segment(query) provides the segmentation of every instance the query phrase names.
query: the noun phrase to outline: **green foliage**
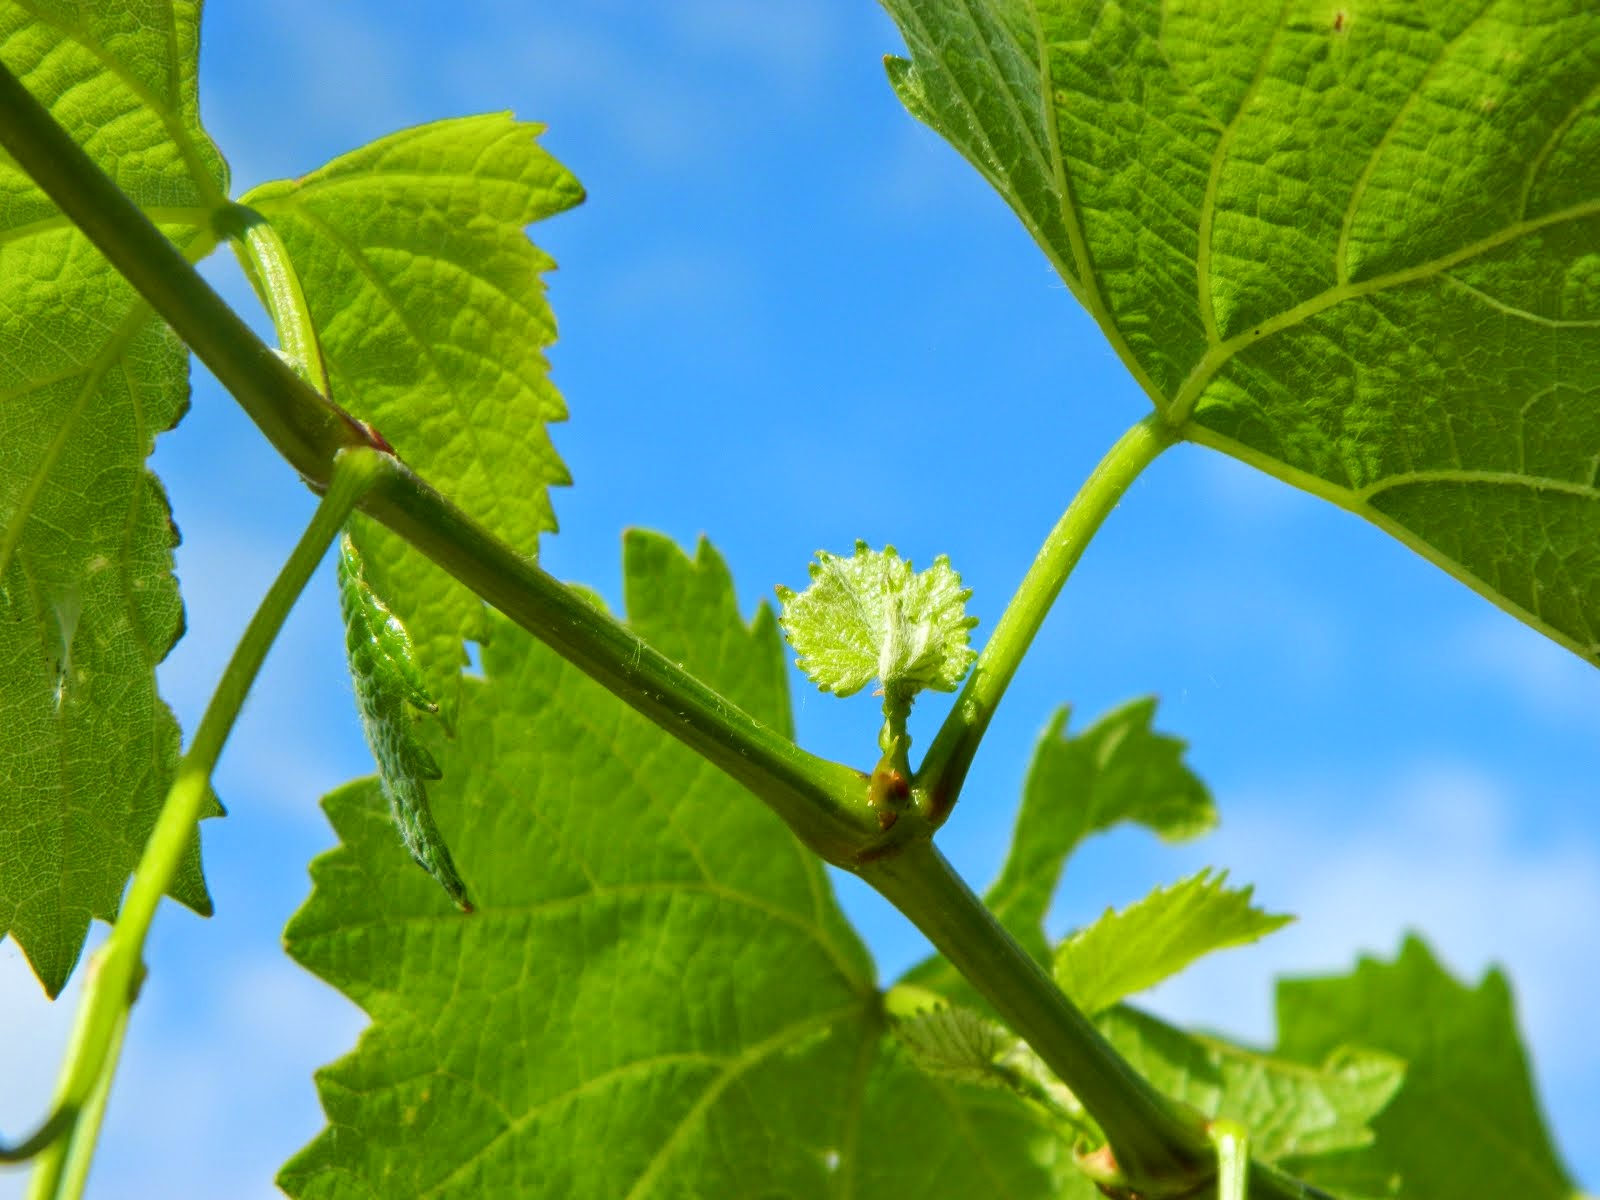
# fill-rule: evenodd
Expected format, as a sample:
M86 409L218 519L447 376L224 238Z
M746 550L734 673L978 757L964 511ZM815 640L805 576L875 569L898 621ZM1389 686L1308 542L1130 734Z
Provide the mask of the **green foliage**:
M291 954L364 1007L375 1019L356 1052L319 1077L331 1128L283 1170L282 1183L293 1196L542 1195L822 1195L848 1184L912 1180L937 1197L982 1194L999 1178L1016 1194L1043 1194L1030 1146L1047 1133L1012 1096L923 1078L889 1039L869 958L835 904L821 864L741 788L508 623L497 620L479 679L465 678L456 739L447 742L431 724L419 731L444 771L431 793L435 811L475 892L476 915L460 919L404 856L377 786L356 782L325 801L343 846L314 865L315 894L286 932ZM706 546L692 562L663 538L635 533L626 542L626 598L631 625L773 728L791 727L781 643L769 609L743 623L722 561ZM951 1150L934 1164L895 1131L913 1112L919 1127Z
M910 60L890 60L890 77L908 109L951 141L1005 197L1169 423L1180 433L1363 515L1488 597L1592 662L1600 663L1600 404L1600 254L1599 8L1585 0L1450 0L1425 6L1190 0L885 0L909 46Z
M1004 1065L1004 1058L1018 1041L1003 1025L966 1008L949 1004L922 989L903 985L890 989L886 996L886 1007L892 1019L895 1032L917 1066L935 1076L943 1076L963 1082L992 1086L1014 1086L1013 1078Z
M978 619L965 615L965 603L971 596L945 556L939 556L929 568L919 573L890 546L880 553L860 541L849 559L820 550L810 568L811 584L801 593L779 586L782 628L799 655L798 665L820 690L848 697L875 679L890 697L910 698L922 689L953 691L976 657L967 640Z
M1252 1157L1282 1166L1310 1182L1322 1185L1331 1160L1341 1168L1372 1152L1374 1123L1407 1079L1406 1062L1392 1055L1341 1043L1316 1060L1298 1060L1287 1048L1293 1031L1280 1013L1280 1035L1285 1042L1276 1055L1257 1054L1220 1040L1188 1034L1133 1008L1117 1007L1101 1018L1102 1028L1131 1064L1165 1092L1208 1116L1236 1120L1250 1131Z
M1071 1154L1104 1140L1073 1094L939 957L885 995L816 858L744 789L373 524L357 523L340 570L356 698L381 772L325 798L342 845L314 865L315 892L286 932L291 954L373 1017L357 1049L318 1078L330 1127L282 1171L295 1197L460 1195L1091 1197ZM1600 661L1600 514L1593 379L1600 376L1600 126L1593 98L1600 16L1576 0L1452 2L1415 14L1152 0L887 0L913 52L889 70L906 104L964 151L1019 214L1173 429L1363 514L1581 654ZM0 415L0 812L0 913L53 993L66 978L92 915L110 916L173 770L178 735L152 674L181 628L165 499L142 462L187 399L180 346L22 173L0 161L4 403ZM1104 917L1060 948L1055 972L1138 1073L1203 1116L1235 1123L1226 1191L1242 1195L1244 1151L1354 1200L1494 1194L1559 1200L1572 1192L1540 1119L1503 980L1463 989L1417 943L1346 978L1283 984L1272 1055L1182 1032L1118 1002L1213 950L1255 939L1282 924L1208 871ZM554 522L546 489L567 479L544 428L565 415L540 353L555 337L541 276L551 265L522 229L581 200L579 185L533 142L538 128L493 114L410 129L246 198L283 238L313 313L333 392L474 518L530 556ZM210 250L227 172L198 124L194 77L198 4L0 1L0 55L191 258ZM1145 700L1069 736L1063 709L1041 740L992 910L1042 965L1050 960L1043 922L1068 858L1086 836L1129 821L1174 840L1209 830L1216 810ZM783 626L813 682L843 696L879 680L892 710L884 760L905 768L904 707L919 688L953 690L974 661L960 578L941 557L927 572L859 543L851 559L820 553L805 593L782 590ZM771 730L792 733L779 623L766 607L745 623L722 561L704 544L693 561L656 535L631 534L626 549L627 618L635 631ZM206 904L194 850L173 893ZM485 642L483 678L462 676L463 638ZM479 915L465 921L466 892L441 826L474 883ZM104 1096L105 1074L71 1094Z
M1406 1083L1398 1098L1373 1122L1379 1141L1371 1160L1345 1163L1328 1179L1328 1186L1355 1193L1376 1178L1402 1177L1404 1200L1454 1200L1462 1196L1516 1197L1520 1200L1568 1200L1575 1192L1546 1131L1517 1029L1510 988L1499 971L1491 971L1476 988L1465 987L1443 969L1422 941L1411 937L1393 963L1364 958L1350 976L1281 982L1277 991L1282 1054L1310 1063L1356 1042L1403 1058L1407 1063Z
M188 402L186 351L124 280L9 158L0 154L0 390L0 743L0 933L15 937L50 995L58 993L78 959L91 917L111 919L173 776L180 740L176 722L157 693L154 672L183 629L183 612L171 566L175 534L163 490L144 465L156 435L175 424ZM199 125L195 80L198 4L155 2L118 6L0 1L0 59L188 256L198 259L213 245L209 216L225 195L226 167ZM196 842L171 893L197 911L210 912Z
M1266 913L1251 904L1252 888L1226 889L1226 873L1201 872L1169 887L1161 887L1120 912L1109 910L1092 924L1072 934L1056 950L1053 976L1084 1013L1093 1015L1173 975L1212 951L1251 943L1291 922L1291 917Z
M348 658L357 704L366 738L378 765L380 785L389 802L403 842L415 861L434 877L458 908L470 912L473 907L448 849L432 817L427 794L427 781L441 778L439 766L416 734L414 713L438 713L415 661L407 630L366 583L359 551L347 533L339 540L338 579Z
M1056 1123L1065 1139L1092 1128L1080 1102L1051 1073L1029 1046L1003 1025L971 1009L949 1003L927 990L911 985L896 985L885 993L885 1004L896 1037L919 1069L931 1075L970 1084L1007 1089L1031 1102L1051 1121Z
M544 426L565 417L565 404L548 379L543 351L556 337L541 275L555 264L524 235L525 226L569 208L583 199L580 185L533 140L543 127L494 114L429 124L389 135L298 179L258 186L241 199L270 220L289 252L317 326L334 400L378 429L408 463L489 529L532 557L540 534L556 527L546 488L569 481ZM482 601L397 537L369 521L357 520L352 530L373 586L410 630L430 693L439 700L448 725L454 711L465 638L483 641L488 631Z
M1205 785L1182 762L1184 742L1152 730L1156 701L1146 697L1104 715L1080 734L1068 734L1069 708L1057 711L1036 746L1006 863L984 897L988 908L1042 965L1051 961L1044 920L1068 858L1085 838L1126 822L1142 825L1166 840L1185 840L1206 832L1216 824L1216 811ZM929 958L908 972L904 980L971 1003L982 1003L944 958Z

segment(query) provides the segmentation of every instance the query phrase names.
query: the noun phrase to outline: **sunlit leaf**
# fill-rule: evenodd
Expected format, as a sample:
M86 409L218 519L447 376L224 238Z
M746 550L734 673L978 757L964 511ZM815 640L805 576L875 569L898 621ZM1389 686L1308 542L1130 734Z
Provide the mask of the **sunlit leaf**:
M1359 1169L1400 1178L1404 1200L1452 1200L1464 1196L1514 1196L1521 1200L1570 1200L1575 1190L1554 1149L1535 1094L1508 983L1498 971L1491 971L1474 989L1463 985L1442 968L1424 943L1411 937L1393 962L1364 958L1349 976L1279 983L1278 1006L1283 1053L1310 1063L1348 1044L1360 1044L1391 1053L1407 1062L1406 1083L1395 1100L1374 1122L1378 1143L1367 1164L1347 1164L1343 1173L1354 1177Z
M171 566L176 536L162 487L144 465L156 435L175 424L188 402L187 354L132 289L9 157L0 154L0 562L0 868L0 932L14 936L52 996L66 983L93 917L111 919L172 777L179 747L178 725L156 690L155 669L183 630L183 612ZM225 196L226 168L199 125L195 69L199 4L162 1L123 5L0 1L0 59L187 255L201 257L214 243L209 217ZM199 912L210 911L195 843L171 892Z

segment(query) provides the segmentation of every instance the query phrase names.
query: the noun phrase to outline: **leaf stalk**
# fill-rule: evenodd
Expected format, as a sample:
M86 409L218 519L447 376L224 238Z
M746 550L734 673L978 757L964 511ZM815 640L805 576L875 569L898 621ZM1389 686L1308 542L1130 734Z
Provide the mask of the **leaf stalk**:
M931 744L915 778L915 789L927 821L936 828L947 818L958 797L975 754L1005 692L1066 581L1096 532L1133 482L1177 437L1156 412L1129 427L1094 468L1046 539L978 657L952 709Z

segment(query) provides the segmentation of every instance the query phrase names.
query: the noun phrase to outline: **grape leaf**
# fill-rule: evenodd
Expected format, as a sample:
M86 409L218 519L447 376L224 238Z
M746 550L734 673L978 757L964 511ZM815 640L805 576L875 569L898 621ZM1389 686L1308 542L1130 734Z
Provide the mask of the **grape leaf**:
M965 603L971 596L945 556L939 556L928 569L918 572L890 546L878 553L859 540L849 559L819 550L810 568L811 584L799 594L781 585L776 591L782 606L780 622L788 639L800 655L797 664L822 691L848 697L876 678L890 695L912 696L924 688L952 692L977 656L969 644L969 634L978 618L966 616Z
M1255 941L1291 922L1292 917L1267 913L1251 905L1252 888L1226 889L1226 873L1201 872L1169 887L1160 887L1120 912L1109 910L1092 924L1072 934L1056 950L1053 975L1064 992L1087 1014L1093 1015L1174 975L1205 954Z
M1173 429L1367 518L1493 601L1593 663L1600 663L1600 111L1600 9L1585 0L1451 0L1416 6L1197 0L884 0L907 40L911 60L890 59L890 78L906 106L962 152L1010 204Z
M1190 1035L1136 1009L1120 1005L1101 1016L1098 1024L1131 1065L1167 1095L1192 1106L1209 1117L1233 1118L1249 1131L1252 1157L1276 1164L1311 1183L1318 1183L1327 1158L1348 1160L1351 1153L1366 1153L1374 1140L1373 1126L1407 1078L1405 1063L1390 1054L1364 1049L1350 1049L1341 1041L1310 1063L1245 1050L1219 1039ZM1502 1193L1461 1192L1466 1195Z
M176 536L163 490L144 464L156 435L176 424L188 401L187 353L132 289L8 156L0 155L0 495L0 765L0 930L16 938L49 994L57 995L78 959L91 918L111 919L173 776L179 745L177 722L156 692L155 669L181 633L184 615L172 569ZM0 0L0 59L188 256L198 259L211 248L210 216L225 198L226 166L199 125L195 65L200 4L147 1L128 5ZM195 841L171 892L200 913L211 911Z
M281 1185L294 1197L548 1195L580 1197L858 1195L912 1181L934 1197L1052 1195L1047 1161L1057 1139L1014 1095L923 1078L890 1036L868 956L837 907L821 864L750 794L510 624L498 617L482 658L484 678L466 677L454 740L429 723L417 730L444 772L429 792L435 816L473 890L477 913L463 918L406 856L375 783L354 782L324 800L343 845L313 865L314 893L285 934L291 955L360 1004L374 1019L354 1053L318 1075L330 1127L282 1170ZM721 560L705 545L692 562L664 538L635 532L625 544L628 619L640 633L772 728L791 730L782 641L769 608L745 625ZM903 1136L911 1120L927 1140Z
M1518 1032L1510 989L1503 975L1492 970L1476 988L1465 987L1448 974L1419 939L1409 937L1393 963L1363 958L1352 974L1343 977L1279 982L1278 1007L1283 1055L1313 1062L1342 1045L1358 1043L1388 1052L1407 1061L1405 1087L1373 1125L1379 1141L1371 1156L1381 1173L1401 1178L1405 1200L1452 1200L1464 1196L1516 1197L1520 1200L1567 1200L1575 1193L1544 1124Z
M1168 840L1192 839L1214 827L1217 813L1206 787L1183 763L1184 742L1152 730L1156 700L1148 697L1120 706L1077 735L1066 731L1071 710L1064 707L1055 714L1034 750L1008 858L984 899L990 910L1043 965L1052 962L1043 922L1067 860L1082 840L1126 821L1142 825ZM903 978L939 993L984 1007L974 991L942 957L928 958Z
M563 400L548 379L543 350L556 336L541 276L555 264L524 235L526 225L564 210L583 199L577 181L534 142L542 127L493 114L422 125L378 140L299 179L264 184L241 199L272 221L293 262L317 325L334 400L376 427L422 475L507 542L534 556L540 534L556 527L546 488L569 480L544 426L565 417ZM351 526L373 587L411 632L428 687L448 718L454 710L465 639L485 638L485 608L473 594L377 523L357 519Z

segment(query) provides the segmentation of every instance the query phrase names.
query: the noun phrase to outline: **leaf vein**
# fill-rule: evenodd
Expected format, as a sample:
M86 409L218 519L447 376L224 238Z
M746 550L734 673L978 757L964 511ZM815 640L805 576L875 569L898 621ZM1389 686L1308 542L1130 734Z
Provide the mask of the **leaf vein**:
M1211 270L1211 251L1217 194L1224 162L1241 120L1267 75L1273 54L1286 23L1289 3L1285 0L1280 4L1278 21L1262 53L1260 63L1245 92L1214 147L1199 216L1196 261L1198 300L1202 322L1208 342L1213 346L1220 342L1214 308L1214 283Z
M1349 284L1348 252L1350 235L1354 221L1381 156L1401 123L1410 113L1437 72L1446 62L1454 48L1493 7L1494 0L1485 0L1480 9L1454 36L1441 44L1437 55L1397 109L1389 124L1374 146L1353 189L1343 217L1335 251L1334 272L1339 284Z
M628 1192L624 1200L636 1200L645 1195L676 1151L680 1142L691 1133L701 1118L729 1087L745 1074L785 1047L835 1023L845 1017L859 1011L860 1004L852 1004L794 1023L761 1042L749 1047L727 1063L720 1075L710 1083L657 1150L650 1163Z

